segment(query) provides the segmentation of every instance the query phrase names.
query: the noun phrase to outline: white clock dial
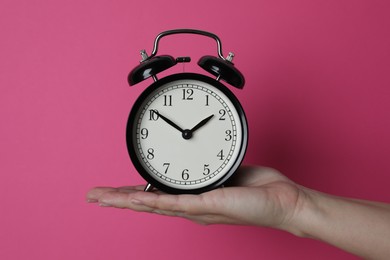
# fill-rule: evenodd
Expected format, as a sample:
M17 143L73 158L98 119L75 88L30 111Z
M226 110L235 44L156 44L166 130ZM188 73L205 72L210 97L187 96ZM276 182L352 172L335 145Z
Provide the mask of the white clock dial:
M129 118L128 127L128 145L130 156L137 169L143 177L156 186L168 187L172 192L201 190L223 182L236 170L242 159L245 152L247 139L247 129L245 117L241 107L231 93L222 84L207 77L189 73L189 78L178 77L151 86L137 101Z

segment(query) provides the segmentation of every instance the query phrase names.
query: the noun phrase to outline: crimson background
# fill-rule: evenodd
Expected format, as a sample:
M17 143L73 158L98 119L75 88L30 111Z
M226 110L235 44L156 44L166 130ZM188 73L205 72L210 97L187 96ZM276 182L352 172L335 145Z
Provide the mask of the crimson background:
M337 195L389 202L390 106L389 1L337 0L257 1L243 0L189 1L167 0L144 1L124 0L111 1L97 0L40 1L2 0L0 4L0 196L2 200L0 215L0 259L7 259L314 259L355 259L355 257L317 241L298 238L284 232L263 228L218 225L205 227L184 220L87 205L84 197L89 188L98 185L112 185L117 186L142 183L131 164L126 151L125 128L127 117L133 102L150 81L129 88L126 81L127 73L138 64L140 48L151 52L154 37L162 31L177 28L195 28L213 32L221 38L225 55L230 51L236 52L235 65L245 74L247 83L244 90L235 92L245 108L250 126L250 141L245 163L264 165L276 168L293 180L308 187ZM180 35L161 40L160 53L176 56L191 56L194 62L203 55L216 55L215 43L206 37ZM190 72L203 72L194 64L178 65L165 73Z

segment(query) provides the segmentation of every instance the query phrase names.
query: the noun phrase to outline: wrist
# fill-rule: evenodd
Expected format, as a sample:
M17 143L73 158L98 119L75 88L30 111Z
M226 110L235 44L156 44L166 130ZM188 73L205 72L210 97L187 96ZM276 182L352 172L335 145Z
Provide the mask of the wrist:
M295 235L299 237L312 237L311 232L315 221L321 217L321 210L318 206L320 202L319 201L321 196L319 192L312 190L302 186L298 186L298 197L293 211L286 220L281 226L280 229L284 230Z

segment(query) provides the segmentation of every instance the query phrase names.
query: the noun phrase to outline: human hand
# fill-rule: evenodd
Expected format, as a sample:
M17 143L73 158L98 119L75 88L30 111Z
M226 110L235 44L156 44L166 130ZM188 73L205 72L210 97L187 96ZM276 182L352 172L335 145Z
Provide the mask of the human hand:
M87 195L88 202L98 202L101 206L121 208L125 208L133 210L186 218L195 222L203 224L228 224L251 225L268 226L283 229L291 219L299 206L300 199L302 192L299 186L275 170L269 168L259 167L242 166L234 176L235 176L229 183L228 187L221 188L198 195L176 195L164 194L158 191L152 192L143 192L144 186L121 187L117 188L107 187L97 187L90 190Z
M345 198L329 195L305 188L296 184L275 170L268 168L242 166L226 187L217 189L198 195L176 195L164 194L160 191L144 192L142 186L113 188L109 187L99 187L91 189L87 195L87 202L97 202L101 206L125 208L133 210L186 218L195 222L203 224L232 224L265 226L282 229L298 236L314 238L328 243L366 259L388 259L390 254L388 243L390 239L390 204ZM371 223L363 226L362 223Z
M158 191L152 192L143 192L143 186L121 187L117 188L107 187L97 187L90 190L87 195L87 202L97 202L101 206L132 209L131 210L181 217L203 224L227 224L250 225L267 226L284 229L299 207L302 190L293 182L275 170L263 167L242 166L234 176L227 187L217 189L198 195L175 195L165 194Z

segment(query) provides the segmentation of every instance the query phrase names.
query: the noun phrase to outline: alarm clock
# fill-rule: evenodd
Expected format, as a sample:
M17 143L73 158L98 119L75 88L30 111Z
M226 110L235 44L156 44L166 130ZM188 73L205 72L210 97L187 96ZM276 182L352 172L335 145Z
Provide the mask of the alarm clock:
M126 139L129 156L138 173L147 181L145 192L157 189L167 193L178 194L199 194L222 186L236 171L244 158L248 141L248 126L244 111L239 101L233 93L224 83L228 84L236 88L242 89L245 83L244 77L234 66L232 62L234 54L230 52L226 59L222 53L222 46L219 37L212 33L204 31L191 29L178 29L162 32L155 38L153 50L149 57L143 49L141 53L142 61L128 74L128 80L130 87L149 78L153 79L152 84L145 89L134 103L128 118L126 132ZM157 74L179 63L192 61L190 57L179 57L175 58L169 55L163 55L157 56L159 42L163 37L175 34L194 34L212 38L217 42L217 56L204 56L198 61L198 65L214 77L196 73L182 73L174 74L158 79Z

